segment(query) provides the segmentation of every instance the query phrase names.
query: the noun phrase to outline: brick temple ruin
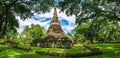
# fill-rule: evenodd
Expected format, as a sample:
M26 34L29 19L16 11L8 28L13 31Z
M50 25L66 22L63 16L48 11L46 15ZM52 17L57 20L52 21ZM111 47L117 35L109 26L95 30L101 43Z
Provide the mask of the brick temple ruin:
M73 45L72 41L69 39L68 38L65 34L61 27L59 20L58 22L58 17L56 8L54 8L54 12L52 20L50 23L49 29L48 29L45 37L43 38L38 39L34 40L33 41L32 45L37 45L41 47L45 47L54 48L71 48Z

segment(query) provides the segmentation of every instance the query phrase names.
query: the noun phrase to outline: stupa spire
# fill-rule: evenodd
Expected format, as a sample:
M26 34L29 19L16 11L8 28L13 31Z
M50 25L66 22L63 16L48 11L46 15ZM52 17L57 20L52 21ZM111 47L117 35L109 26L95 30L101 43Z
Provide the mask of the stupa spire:
M53 22L58 22L57 10L58 9L54 8L54 12L52 20L52 22L55 21Z
M55 7L54 10L54 15L57 16L57 11Z

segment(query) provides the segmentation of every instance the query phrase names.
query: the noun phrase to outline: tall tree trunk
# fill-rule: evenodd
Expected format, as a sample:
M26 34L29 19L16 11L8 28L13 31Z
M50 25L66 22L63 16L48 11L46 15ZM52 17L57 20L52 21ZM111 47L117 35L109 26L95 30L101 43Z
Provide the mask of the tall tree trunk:
M5 23L3 27L2 35L5 35L7 29L8 19L8 14L6 14Z
M0 13L0 39L2 37L3 33L3 31L4 33L6 29L2 29L3 23L4 21L3 20L5 15L9 13L7 12L10 11L11 7L16 4L16 2L19 0L14 0L14 1L10 3L4 7L6 9ZM7 25L7 24L6 23L6 25ZM3 26L3 28L4 28L4 27ZM5 28L6 28L6 27L5 26Z
M111 41L112 32L111 30L107 38L109 42L110 41Z
M94 39L92 38L90 38L90 43L93 44L94 43Z
M0 39L2 36L2 31L3 19L0 19ZM1 17L0 16L0 18L1 18Z
M3 17L2 19L3 16L0 16L0 34L1 36L1 32L3 23ZM2 15L2 13L0 14Z
M8 18L8 14L6 14L6 15L3 22L2 23L1 27L0 38L4 36L5 35L6 27L7 29Z

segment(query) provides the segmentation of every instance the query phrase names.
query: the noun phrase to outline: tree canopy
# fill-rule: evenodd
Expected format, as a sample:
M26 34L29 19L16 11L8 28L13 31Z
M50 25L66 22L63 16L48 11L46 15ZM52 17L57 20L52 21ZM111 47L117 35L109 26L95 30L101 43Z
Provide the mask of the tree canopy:
M65 12L68 16L73 15L77 16L76 17L76 22L77 26L74 31L75 31L76 36L75 34L75 36L80 37L78 36L82 37L83 36L89 40L90 40L90 41L92 44L94 40L106 40L107 38L107 41L111 40L115 40L119 39L118 36L119 34L120 36L120 31L119 27L120 27L119 23L120 19L120 1L118 0L113 0L115 1L111 0L74 0L76 1L70 0L65 0L61 2L59 2L59 4L61 11L65 11ZM78 34L80 35L77 35Z
M18 16L22 19L20 20L26 20L24 19L29 18L34 14L32 13L37 13L35 12L40 13L44 13L50 11L49 9L51 9L54 5L55 1L53 0L1 0L0 3L0 37L3 37L6 33L7 28L9 30L15 30L16 32L16 28L19 26L18 21L16 17L17 16Z
M45 35L45 31L44 28L43 28L39 25L38 24L36 25L32 24L30 28L29 26L24 27L24 29L22 33L22 36L26 38L31 39L31 38L34 39L40 38Z

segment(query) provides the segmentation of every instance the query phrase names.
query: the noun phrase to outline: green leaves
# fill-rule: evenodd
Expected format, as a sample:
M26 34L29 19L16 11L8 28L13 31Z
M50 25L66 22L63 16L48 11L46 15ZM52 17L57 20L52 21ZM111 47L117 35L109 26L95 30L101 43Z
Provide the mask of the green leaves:
M19 23L17 21L16 16L18 16L22 19L20 20L24 20L28 18L32 18L30 17L35 13L42 13L49 12L52 7L54 7L55 1L53 0L3 0L5 1L1 0L0 3L0 37L2 37L2 33L4 33L3 29L4 30L6 30L7 27L7 29L12 30L12 29L16 30L16 27L20 26L18 25ZM3 23L7 20L8 20L6 28L5 28L2 27L6 24ZM9 17L6 19L4 18Z
M8 15L9 17L7 18L10 18L6 20L8 20L7 31L8 29L7 33L8 32L11 30L17 32L16 28L20 27L19 26L18 20L16 19L14 15L10 12Z
M120 21L120 12L119 14L120 10L119 11L120 7L120 2L116 1L118 0L113 1L111 0L112 1L106 0L78 0L80 1L76 0L71 2L72 1L65 0L64 1L59 3L60 5L60 9L65 12L68 16L71 15L75 15L76 17L76 22L77 26L74 31L75 31L75 36L76 34L78 35L79 33L79 37L81 35L91 40L92 38L93 40L99 38L100 40L100 38L104 39L103 38L107 39L107 37L112 38L117 38L116 33L118 34L118 33L120 34L118 29L115 29L119 27L118 26L120 26L120 25L118 25L118 21ZM111 32L112 30L113 32L113 28L115 33ZM108 37L111 36L113 37Z
M25 27L22 33L23 36L24 34L26 38L32 38L37 39L35 38L40 38L45 35L45 31L41 26L32 24L31 27L27 26Z

